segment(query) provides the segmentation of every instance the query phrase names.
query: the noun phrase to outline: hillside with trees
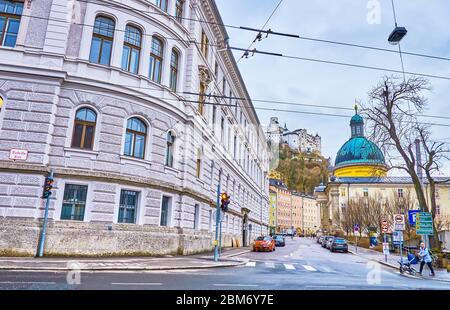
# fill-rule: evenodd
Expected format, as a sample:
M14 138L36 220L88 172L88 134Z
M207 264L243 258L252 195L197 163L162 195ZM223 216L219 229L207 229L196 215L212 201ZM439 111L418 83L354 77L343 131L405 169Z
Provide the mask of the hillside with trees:
M314 190L322 181L325 182L328 180L328 168L329 164L328 160L319 154L315 153L303 153L293 150L286 145L282 145L280 149L278 167L275 169L281 176L282 181L287 185L289 189L310 194L313 194Z

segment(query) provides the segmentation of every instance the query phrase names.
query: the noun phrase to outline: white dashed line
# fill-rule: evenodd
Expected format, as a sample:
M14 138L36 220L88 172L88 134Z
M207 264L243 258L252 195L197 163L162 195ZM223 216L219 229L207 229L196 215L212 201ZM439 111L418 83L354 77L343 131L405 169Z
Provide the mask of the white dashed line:
M318 271L316 269L311 266L307 265L303 265L304 268L309 271Z
M275 264L271 262L267 262L265 263L266 267L271 268L275 268Z
M296 268L291 264L284 264L285 268L288 270L295 270Z
M256 262L249 262L245 265L248 267L255 267L256 266Z

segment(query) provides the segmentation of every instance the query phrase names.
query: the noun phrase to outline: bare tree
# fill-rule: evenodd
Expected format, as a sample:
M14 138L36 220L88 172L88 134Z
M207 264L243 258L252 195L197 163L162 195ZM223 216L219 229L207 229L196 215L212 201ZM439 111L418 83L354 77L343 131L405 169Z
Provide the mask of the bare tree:
M424 91L430 90L429 81L420 77L412 77L407 80L402 80L392 77L384 77L383 81L369 92L369 104L363 107L363 112L368 120L373 139L380 144L386 154L390 156L390 169L400 169L406 171L411 178L422 210L428 210L427 203L422 185L416 169L415 141L417 138L416 128L418 123L417 116L421 114L427 106L427 101L423 95Z

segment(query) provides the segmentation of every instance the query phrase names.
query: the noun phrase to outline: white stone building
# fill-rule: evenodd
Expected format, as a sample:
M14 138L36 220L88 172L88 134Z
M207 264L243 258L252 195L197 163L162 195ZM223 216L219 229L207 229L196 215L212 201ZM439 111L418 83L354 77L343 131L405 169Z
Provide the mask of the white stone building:
M54 0L24 1L7 0L0 2L0 20L5 26L0 43L0 254L36 254L45 206L42 196L44 180L49 171L54 171L55 182L50 201L49 223L45 248L45 254L112 255L185 254L212 249L214 239L217 184L221 179L221 190L231 194L231 205L222 222L223 245L228 246L245 243L268 228L268 153L266 139L231 51L226 47L228 37L214 0L172 0L100 1ZM11 149L28 150L28 159L14 161L9 159ZM204 94L246 98L246 102L207 98ZM236 107L218 105L236 103Z
M273 145L278 145L283 143L288 144L290 148L302 152L313 152L321 154L321 138L318 134L314 135L309 134L306 129L298 129L293 131L289 131L285 123L283 128L280 126L279 121L277 117L272 117L268 126L265 132L267 140Z

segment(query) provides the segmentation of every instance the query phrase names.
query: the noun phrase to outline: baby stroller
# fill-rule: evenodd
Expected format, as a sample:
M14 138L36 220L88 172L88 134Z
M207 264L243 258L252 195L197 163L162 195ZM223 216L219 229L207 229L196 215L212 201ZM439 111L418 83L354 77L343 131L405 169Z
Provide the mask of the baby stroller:
M403 259L398 261L400 265L400 273L403 274L404 272L408 272L411 275L416 276L420 275L418 274L420 273L411 266L414 265L419 264L419 260L417 256L411 253L407 253L407 258L401 258Z

